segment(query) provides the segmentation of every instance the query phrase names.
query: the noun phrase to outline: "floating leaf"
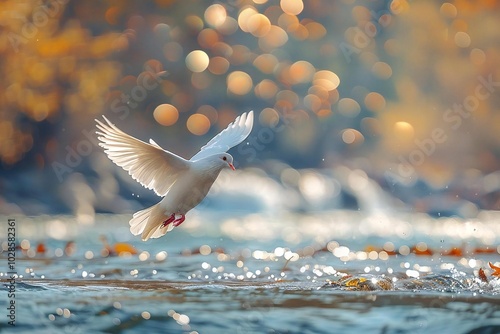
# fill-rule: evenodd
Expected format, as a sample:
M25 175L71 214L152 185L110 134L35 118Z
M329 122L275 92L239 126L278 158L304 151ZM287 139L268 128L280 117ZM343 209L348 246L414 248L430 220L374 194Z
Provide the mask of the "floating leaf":
M490 262L488 263L491 269L493 269L492 277L493 276L500 277L500 267L494 265Z
M445 252L441 255L450 256L463 257L464 255L464 253L462 249L457 247L453 247L453 248L448 251L449 252Z
M40 243L37 245L36 252L36 253L41 254L45 254L46 250L47 251L46 247L44 243Z
M118 256L122 256L128 254L134 255L137 254L137 250L131 245L127 243L116 243L114 246L114 250L117 255L118 253Z
M488 280L486 275L483 269L481 267L478 272L478 276L482 282L488 283Z
M473 252L476 254L492 254L497 252L496 248L484 247L485 248L478 247L476 248L475 248Z

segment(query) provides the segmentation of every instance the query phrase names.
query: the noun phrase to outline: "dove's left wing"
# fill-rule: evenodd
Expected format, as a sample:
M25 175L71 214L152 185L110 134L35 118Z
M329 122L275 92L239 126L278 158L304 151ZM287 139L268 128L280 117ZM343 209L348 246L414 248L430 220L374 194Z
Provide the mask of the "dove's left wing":
M107 124L97 120L97 127L100 131L96 132L100 141L99 145L105 149L105 152L113 162L127 171L131 176L145 187L149 189L153 189L159 196L164 196L175 181L180 173L189 169L190 162L174 154L163 149L157 144L150 139L151 144L146 143L123 132L103 116Z
M190 159L190 161L195 161L217 153L222 153L239 144L247 138L251 131L253 126L253 110L248 113L244 113L236 118L235 121L228 125L226 129L225 129L209 141L206 145L201 148L199 152Z

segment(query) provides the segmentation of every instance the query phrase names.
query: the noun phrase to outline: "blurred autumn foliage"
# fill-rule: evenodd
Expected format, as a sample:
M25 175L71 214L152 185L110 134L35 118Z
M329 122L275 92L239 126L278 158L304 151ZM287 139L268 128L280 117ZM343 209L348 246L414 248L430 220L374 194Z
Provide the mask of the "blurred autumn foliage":
M111 86L116 83L121 73L121 64L112 58L117 51L126 49L126 43L120 43L120 33L108 31L95 37L79 18L79 9L62 1L53 0L44 4L38 1L3 1L0 14L3 27L0 42L2 80L0 82L0 100L3 107L0 122L0 156L4 166L17 163L30 151L38 152L34 159L39 167L43 167L45 161L53 159L57 145L56 139L57 133L56 127L62 125L66 119L73 119L77 122L102 112L105 104L105 95Z
M3 0L0 13L0 104L0 159L4 172L17 166L40 171L49 178L63 182L73 171L88 172L86 164L68 164L68 154L90 155L94 149L80 147L94 130L93 119L104 113L138 137L144 134L164 138L180 154L186 157L244 110L256 109L260 128L285 125L283 132L275 132L258 156L258 161L275 157L296 167L328 167L355 160L358 166L372 168L380 175L389 170L398 183L419 178L439 189L463 175L486 175L499 169L500 93L500 49L497 44L500 30L500 4L496 1L426 1L384 0L362 3L350 0L235 0L206 2L165 0L147 1L73 1L63 0L29 1ZM495 176L486 184L494 191L500 189L500 176Z

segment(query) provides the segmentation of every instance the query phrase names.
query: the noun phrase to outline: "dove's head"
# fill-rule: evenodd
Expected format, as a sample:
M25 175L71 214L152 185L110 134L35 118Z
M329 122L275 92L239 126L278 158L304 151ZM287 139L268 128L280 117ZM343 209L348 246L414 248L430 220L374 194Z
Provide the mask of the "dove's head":
M233 158L230 154L226 153L224 153L219 155L219 159L222 161L223 167L228 167L232 169L233 170L235 170L235 168L233 164Z
M230 154L226 153L218 153L206 157L199 160L199 168L207 170L217 171L218 172L224 168L232 168L230 169L235 170L233 163L233 158Z

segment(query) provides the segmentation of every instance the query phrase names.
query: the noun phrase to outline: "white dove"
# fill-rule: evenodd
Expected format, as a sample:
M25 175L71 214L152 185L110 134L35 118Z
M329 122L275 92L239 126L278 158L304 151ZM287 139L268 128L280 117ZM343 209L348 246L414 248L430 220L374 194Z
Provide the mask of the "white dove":
M96 119L100 143L108 157L117 165L126 170L137 181L163 198L159 203L135 213L129 223L131 233L135 235L141 235L143 241L162 236L184 222L186 213L196 206L203 200L222 169L228 167L234 170L233 157L225 151L239 144L247 138L253 128L253 110L240 116L225 129L213 138L194 155L191 159L187 160L175 154L163 149L151 139L149 144L135 138L123 132L103 116L107 124Z

